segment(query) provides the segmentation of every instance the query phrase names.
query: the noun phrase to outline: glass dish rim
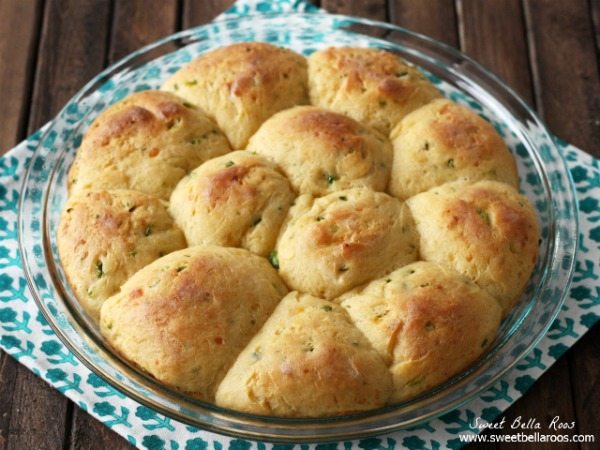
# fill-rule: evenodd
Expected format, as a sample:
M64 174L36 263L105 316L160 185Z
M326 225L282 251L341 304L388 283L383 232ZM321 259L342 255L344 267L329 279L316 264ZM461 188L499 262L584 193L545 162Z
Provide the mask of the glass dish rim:
M107 374L77 348L54 320L47 310L43 300L38 294L25 257L21 226L19 226L19 246L28 286L40 310L59 338L75 355L79 360L93 372L134 400L158 410L166 415L196 426L219 433L260 439L266 437L259 432L252 433L242 432L238 433L205 423L199 423L153 402ZM368 25L402 33L434 45L453 56L470 63L502 88L533 118L544 134L550 136L546 128L537 116L509 86L484 67L459 51L445 44L428 37L394 25L367 19L341 15L326 14L328 18ZM418 419L418 423L429 420L466 403L488 388L519 362L522 357L531 351L545 334L559 311L566 297L573 274L577 246L575 241L574 250L569 267L565 269L568 273L567 283L546 325L535 337L527 347L502 370L468 395L449 404L442 411L438 410ZM165 44L187 37L193 38L195 33L214 24L208 24L178 32L154 42L128 55L104 70L90 81L71 98L67 105L74 101L81 101L89 89L111 74L118 72L131 60ZM567 177L568 183L567 195L570 195L573 215L571 226L578 230L577 204L575 200L572 180L564 159L554 142L550 139L551 144ZM317 419L296 419L268 418L262 416L239 414L243 419L248 417L262 421L309 424L322 423L333 423L345 419L340 417ZM251 21L258 18L262 20L284 16L305 16L313 18L320 13L275 13L251 15L223 20L218 23ZM19 213L18 224L22 223L22 204L30 171L28 166L24 179L19 200ZM393 428L389 427L383 430L377 429L365 432L363 429L355 434L343 434L342 438L373 435ZM78 322L69 310L71 326L84 337L89 338ZM292 439L299 442L314 439L295 435ZM454 378L463 378L476 372L468 370ZM341 439L338 435L324 436L324 440ZM47 194L44 193L44 212L47 207ZM40 145L51 128L51 124L40 141ZM286 441L275 436L271 441ZM106 351L100 347L100 353L104 358ZM56 117L60 117L65 112L64 107ZM549 258L554 255L553 251L548 254ZM480 365L474 369L481 369L484 365ZM521 321L527 319L527 313ZM441 387L447 387L447 382Z

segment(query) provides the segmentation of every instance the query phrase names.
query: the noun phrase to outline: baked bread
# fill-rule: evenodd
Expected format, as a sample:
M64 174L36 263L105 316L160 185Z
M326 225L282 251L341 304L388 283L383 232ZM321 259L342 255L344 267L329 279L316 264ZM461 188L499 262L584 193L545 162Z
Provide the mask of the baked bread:
M494 341L503 311L498 302L484 291L455 272L431 262L416 262L400 269L361 288L344 295L340 300L354 323L389 365L393 378L394 390L390 401L395 402L406 400L438 385L465 369L475 361Z
M291 289L308 293L315 296L331 299L356 286L417 260L418 237L409 211L405 204L390 196L364 188L356 188L333 193L314 200L306 195L299 198L290 213L277 245L277 254L280 274Z
M401 199L405 199L444 183L462 179L473 181L488 179L499 181L518 187L518 175L515 161L502 138L488 122L469 109L446 99L437 99L407 115L393 130L391 136L394 148L394 156L389 191L393 195Z
M170 93L157 91L143 91L131 95L111 106L97 117L85 135L69 172L68 185L71 194L89 189L132 189L152 194L167 200L178 181L190 171L205 161L231 151L228 141L212 120L202 111L184 100Z
M280 166L297 192L321 196L331 192L354 187L368 187L377 191L383 191L387 188L392 157L391 144L385 136L360 124L347 116L312 106L300 106L277 113L265 122L250 140L247 149L269 158Z
M209 51L174 73L159 91L137 92L101 112L85 135L68 177L70 197L61 218L57 241L64 272L82 306L97 320L107 343L124 358L162 383L193 397L247 413L294 417L320 417L355 413L410 399L462 372L494 344L501 318L509 313L521 295L536 264L540 232L533 207L519 192L515 159L492 125L470 110L445 99L420 71L394 54L373 48L330 48L314 52L308 59L289 50L258 42L244 42Z
M185 66L164 83L162 89L179 95L208 112L224 131L234 148L244 149L248 140L265 120L278 111L300 104L308 103L307 86L307 65L304 57L289 50L261 42L245 42L230 45L213 50L202 55Z
M216 394L217 405L255 414L289 417L314 417L345 414L372 409L384 405L391 393L392 384L390 374L382 359L373 349L363 335L353 326L344 310L334 303L296 292L291 292L281 302L263 327L239 356L219 387Z
M57 238L57 246L66 276L79 302L91 317L98 321L101 306L106 299L116 293L124 282L133 274L156 259L171 252L187 247L184 236L168 213L166 203L158 198L151 195L129 190L116 190L112 191L87 191L69 198L62 213Z
M171 197L170 211L176 222L182 229L190 245L201 245L212 244L230 247L242 247L262 256L268 255L273 249L282 223L295 197L285 176L280 173L274 165L260 156L244 151L238 151L210 160L193 171L178 184Z
M423 260L435 262L455 270L471 279L499 301L506 315L515 304L528 281L537 259L540 234L536 215L528 200L511 186L500 182L484 180L473 184L449 183L420 194L407 200L420 235L420 255Z
M126 359L148 372L161 382L202 400L213 401L216 388L229 367L251 338L257 332L287 291L286 287L266 260L245 250L210 246L198 246L177 251L155 261L138 272L123 285L120 292L106 301L101 310L101 332L112 346Z
M312 53L308 59L309 85L310 100L312 104L344 114L387 135L396 124L407 114L432 100L441 96L440 92L434 87L418 69L405 63L402 59L393 53L378 49L369 48L331 47Z

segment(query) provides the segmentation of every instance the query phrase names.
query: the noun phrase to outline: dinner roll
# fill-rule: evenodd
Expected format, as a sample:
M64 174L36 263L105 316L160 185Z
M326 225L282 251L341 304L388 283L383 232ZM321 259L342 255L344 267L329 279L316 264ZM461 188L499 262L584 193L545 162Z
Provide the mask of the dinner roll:
M353 326L344 310L337 304L293 291L281 301L273 314L240 355L217 390L216 399L217 405L256 414L296 417L313 417L351 413L383 406L390 395L392 386L391 376L382 359L370 345L366 338Z
M219 48L202 55L185 66L177 72L163 85L162 89L175 93L208 112L219 124L235 148L244 148L249 138L267 118L280 110L308 102L307 85L307 64L304 57L290 50L259 42L243 42Z
M407 198L444 183L460 179L475 181L482 179L490 179L505 182L518 188L518 175L515 161L503 140L492 125L469 109L445 99L437 99L407 115L393 130L391 136L394 148L394 158L389 190L391 194L402 199Z
M332 47L313 53L308 59L309 91L312 104L345 114L388 135L393 127L407 114L441 95L419 70L406 64L400 57L390 52L373 48Z
M416 260L418 240L413 221L405 204L383 193L377 193L365 188L357 188L333 193L313 201L309 196L301 196L291 209L277 246L277 256L281 276L292 289L301 291L320 297L331 299L352 288Z
M487 349L494 340L500 323L502 311L498 302L484 291L455 272L430 262L415 262L371 283L365 287L343 295L341 304L347 311L355 324L390 366L394 384L394 391L390 401L406 400L434 387L467 368Z
M534 268L538 253L539 228L535 213L527 199L506 183L484 180L473 184L449 183L412 197L407 202L412 212L420 237L420 254L422 259L435 262L455 270L471 279L499 301L505 314L512 308L519 298Z
M162 69L169 77L160 89L113 96L115 101L88 126L67 177L69 196L57 231L60 277L66 279L113 353L164 388L236 413L330 421L382 407L371 414L386 414L403 402L437 394L443 384L472 372L483 354L501 345L500 320L515 321L539 274L527 284L537 263L540 231L535 209L518 191L517 161L501 137L500 125L442 96L436 87L445 84L399 57L409 54L391 49L339 47L304 49L309 58L264 42L240 42L211 50L196 48L198 56ZM501 333L515 324L503 323Z
M57 246L65 274L79 302L91 317L98 321L101 306L106 299L115 293L128 278L140 269L161 256L185 247L186 243L183 235L167 212L167 206L165 202L151 195L129 190L116 190L112 191L87 191L69 198L62 213L57 235Z
M84 137L68 176L68 185L71 193L89 189L131 189L153 194L166 200L179 180L191 170L207 160L230 151L229 143L213 121L203 112L184 100L169 93L157 91L143 91L131 95L110 107L96 118Z
M383 192L387 187L392 158L392 149L389 140L377 131L370 129L343 115L312 106L299 106L278 113L265 122L250 140L247 148L276 162L286 174L295 190L300 193L306 193L318 196L342 189L365 186Z
M107 300L101 310L101 331L113 348L125 358L151 374L159 381L198 399L212 401L217 386L236 357L262 325L288 290L266 260L245 250L210 246L198 246L177 251L155 261L138 272L123 285L120 292Z
M274 165L263 158L246 151L236 151L209 161L200 166L178 184L171 197L170 210L176 222L182 229L190 245L201 245L212 244L233 247L243 247L257 254L265 256L273 249L282 223L295 196L290 187L288 180L278 171Z

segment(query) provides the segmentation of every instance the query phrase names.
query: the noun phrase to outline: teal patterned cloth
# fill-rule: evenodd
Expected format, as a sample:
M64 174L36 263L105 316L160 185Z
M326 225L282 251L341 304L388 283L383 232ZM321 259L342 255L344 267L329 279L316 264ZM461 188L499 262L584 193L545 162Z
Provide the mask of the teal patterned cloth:
M269 448L270 444L226 437L179 423L133 401L111 387L81 364L60 342L42 316L28 292L17 248L17 211L21 180L26 166L43 133L41 129L0 159L0 347L77 404L137 447L146 449L197 450L209 448L239 450L254 448L261 450ZM547 335L533 351L496 385L465 406L417 428L378 437L348 442L295 446L302 450L314 449L424 449L457 448L462 446L457 434L474 433L470 426L477 416L491 422L527 391L540 376L600 318L600 161L564 142L557 140L557 144L565 155L576 186L580 212L580 235L578 259L569 298ZM302 0L281 0L274 2L241 0L222 16L233 16L261 12L320 11ZM292 449L294 444L284 446L278 444L277 449Z

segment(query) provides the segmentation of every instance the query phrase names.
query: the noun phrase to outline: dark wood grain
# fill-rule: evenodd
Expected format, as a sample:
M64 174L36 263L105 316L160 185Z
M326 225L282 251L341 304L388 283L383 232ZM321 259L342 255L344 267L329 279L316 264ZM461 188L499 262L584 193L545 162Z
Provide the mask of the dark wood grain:
M389 4L390 18L390 22L404 27L416 32L426 35L457 48L459 47L458 34L455 6L453 0L391 0Z
M534 69L539 110L551 130L560 137L588 151L598 151L600 139L600 86L597 56L594 43L594 34L588 2L584 0L575 0L567 2L559 0L525 0L525 10L530 30L530 45L535 58Z
M11 415L11 411L15 382L17 374L18 363L6 354L0 351L0 450L5 450L8 444Z
M234 0L205 0L201 1L193 0L184 0L183 7L183 12L182 23L184 28L188 28L204 24L210 21L230 7L234 2Z
M600 324L596 324L567 354L571 372L572 389L577 421L577 427L580 434L596 434L596 443L583 443L579 446L584 450L598 449L598 437L599 424L598 413L600 409L600 344Z
M555 416L560 416L562 421L571 422L576 422L574 407L571 395L570 384L569 365L566 357L557 361L530 389L527 393L506 411L503 415L506 419L506 424L511 424L519 417L526 421L532 418L540 422L541 426L540 433L561 434L561 432L549 430L548 426ZM519 449L528 450L535 450L574 449L573 444L567 443L519 443ZM497 444L499 449L510 450L514 448L514 443ZM516 429L509 432L516 433L522 431L529 433L536 430L522 430ZM576 434L580 431L573 431L566 434Z
M132 52L163 37L167 36L176 31L179 18L179 8L177 0L116 0L114 5L113 22L108 58L108 64L115 62Z
M332 13L357 16L382 21L387 21L387 5L385 0L354 1L352 0L321 0L321 7Z
M67 101L87 82L102 70L106 56L107 27L110 3L104 0L47 0L42 32L28 128L30 134L57 114Z
M15 1L9 0L0 0L0 18L5 23L20 24L15 27L0 26L0 90L2 126L0 126L0 155L15 145L23 136L27 119L28 108L31 91L31 81L37 49L38 38L42 8L42 1L32 0Z
M13 401L11 407L6 450L37 449L50 449L61 448L66 438L68 400L59 392L44 382L22 365L18 365L16 372L15 382L12 388Z
M134 447L129 442L96 419L76 406L74 407L71 432L64 448L68 448L74 450L90 450L94 449L103 450L134 450Z
M595 41L597 54L600 59L600 0L589 0L590 2L591 14L593 22L595 35Z
M533 105L532 79L529 67L529 61L527 41L523 13L520 0L496 0L492 2L483 2L476 0L458 0L457 9L460 20L459 34L462 50L499 76L511 87L526 100L529 105Z

